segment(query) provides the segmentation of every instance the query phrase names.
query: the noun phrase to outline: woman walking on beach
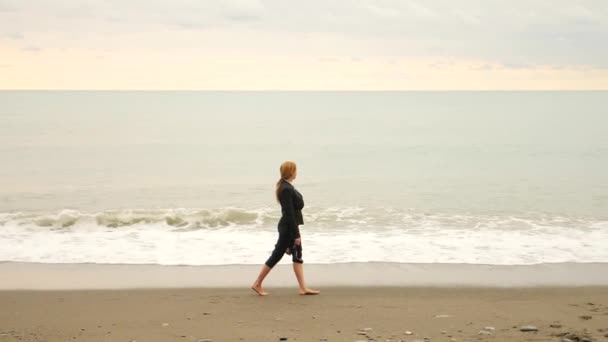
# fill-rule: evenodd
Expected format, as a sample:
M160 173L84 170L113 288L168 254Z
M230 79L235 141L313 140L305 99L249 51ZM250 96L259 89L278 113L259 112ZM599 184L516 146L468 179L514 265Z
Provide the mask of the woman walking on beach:
M271 255L262 267L259 276L251 287L258 295L263 296L269 294L263 290L262 285L263 281L270 271L281 259L285 253L292 255L293 267L299 286L299 295L315 295L320 293L320 291L307 288L304 281L301 238L298 225L303 224L302 210L304 206L303 197L291 184L297 175L296 163L288 161L281 164L280 169L281 179L277 182L275 195L281 206L282 217L279 221L278 226L279 237Z

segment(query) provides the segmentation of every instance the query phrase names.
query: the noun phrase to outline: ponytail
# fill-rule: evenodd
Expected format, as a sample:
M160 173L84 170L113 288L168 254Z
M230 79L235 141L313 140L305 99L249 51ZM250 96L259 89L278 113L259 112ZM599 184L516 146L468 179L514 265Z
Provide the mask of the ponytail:
M275 196L278 202L279 200L279 190L281 183L282 180L286 180L291 178L294 174L296 170L296 165L294 162L290 161L286 161L281 164L280 169L281 179L276 183Z

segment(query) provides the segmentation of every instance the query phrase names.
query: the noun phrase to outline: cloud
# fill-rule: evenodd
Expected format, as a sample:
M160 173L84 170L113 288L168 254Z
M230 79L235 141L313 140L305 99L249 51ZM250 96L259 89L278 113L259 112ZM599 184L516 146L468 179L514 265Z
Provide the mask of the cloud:
M501 65L505 68L512 69L529 69L534 67L535 66L531 64L521 63L504 63Z
M252 58L282 58L286 60L307 57L326 69L328 65L360 65L372 60L392 68L402 59L425 60L424 66L439 72L450 71L453 66L445 63L455 60L466 64L465 69L478 72L502 70L523 71L539 68L563 69L584 68L608 69L608 0L565 0L516 2L466 0L308 0L299 2L280 0L234 0L212 1L188 0L38 0L18 1L0 0L0 44L18 50L25 46L25 52L71 51L64 54L93 50L91 56L103 55L108 60L141 53L146 56L202 56Z
M10 39L15 40L21 40L25 37L23 33L17 32L12 32L4 34L4 36Z
M322 57L318 59L319 62L324 63L339 63L340 61L340 59L339 58L331 57Z
M233 40L231 48L226 42L220 42L221 47L241 51L244 44L249 52L277 52L279 46L294 40L303 42L300 49L292 49L291 53L304 55L315 51L318 55L415 56L481 58L500 63L526 64L586 64L608 68L608 20L608 1L600 0L577 1L561 0L531 3L463 0L457 2L445 0L416 1L412 0L394 1L384 0L339 1L309 0L302 2L239 0L213 1L178 0L170 2L163 0L135 0L126 2L114 0L70 0L11 2L3 0L0 6L17 9L21 15L11 20L0 20L0 33L21 32L54 35L53 45L64 44L69 48L84 41L112 35L115 39L145 32L153 33L164 30L214 30L221 38L223 32L233 33L257 31L258 44ZM155 46L174 46L168 41L156 41ZM44 42L36 40L36 35L32 35L35 44L42 46ZM329 46L322 41L333 40L336 44ZM213 50L216 46L207 44L205 48Z
M242 21L246 22L263 20L262 19L265 13L265 6L261 2L253 0L230 0L222 2L222 15L227 19L233 21Z
M43 50L39 47L33 46L27 46L20 49L23 51L37 53Z
M18 7L17 6L16 4L10 1L2 0L0 0L0 12L12 12L16 11Z

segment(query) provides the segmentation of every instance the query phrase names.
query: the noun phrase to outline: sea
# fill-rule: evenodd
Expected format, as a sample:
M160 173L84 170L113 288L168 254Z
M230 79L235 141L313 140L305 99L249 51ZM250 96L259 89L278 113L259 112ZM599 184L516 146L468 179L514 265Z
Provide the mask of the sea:
M304 195L304 223L301 227L304 263L326 264L362 262L429 263L455 263L507 265L571 262L581 263L608 262L608 92L596 91L570 92L361 92L113 91L0 91L0 262L207 265L263 264L276 244L280 207L273 194L282 161L296 161L299 173L293 184Z

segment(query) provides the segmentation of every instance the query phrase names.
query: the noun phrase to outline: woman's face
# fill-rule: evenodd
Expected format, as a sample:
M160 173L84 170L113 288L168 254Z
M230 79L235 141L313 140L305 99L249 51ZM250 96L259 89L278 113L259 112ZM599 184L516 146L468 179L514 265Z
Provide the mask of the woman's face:
M296 171L295 169L291 179L294 180L296 178L297 174L297 168Z

